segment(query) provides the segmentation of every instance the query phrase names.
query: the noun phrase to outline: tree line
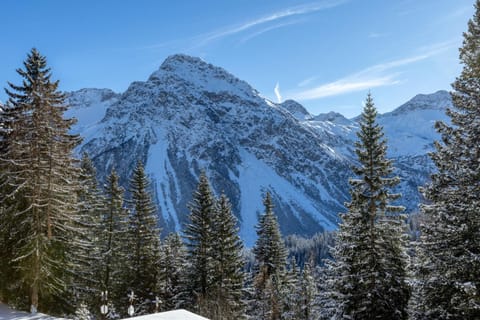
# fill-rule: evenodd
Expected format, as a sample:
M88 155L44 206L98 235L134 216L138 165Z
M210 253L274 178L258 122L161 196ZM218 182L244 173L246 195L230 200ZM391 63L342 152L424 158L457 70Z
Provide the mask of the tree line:
M74 157L74 149L80 144L80 137L69 133L74 120L64 118L65 97L58 89L58 81L53 81L45 58L35 48L29 53L23 68L17 70L23 81L20 86L9 83L7 104L0 108L0 299L20 308L73 316L79 319L105 317L114 319L127 316L126 307L131 304L136 315L184 307L212 319L480 319L480 42L480 0L476 0L476 13L469 22L459 56L464 69L453 84L453 108L446 110L452 124L437 122L436 127L441 136L430 155L437 169L421 191L425 199L415 220L421 231L413 237L408 236L404 208L395 204L401 196L392 191L400 179L394 175L394 164L387 156L387 144L382 127L377 124L377 112L372 96L368 94L360 120L360 128L355 146L357 160L350 183L350 199L336 234L319 236L305 243L298 238L283 239L274 210L272 193L264 193L264 212L259 215L256 242L251 251L244 248L238 234L237 221L225 194L215 195L204 170L199 176L198 186L189 205L190 215L182 234L171 234L162 240L146 174L142 163L138 161L130 179L129 199L125 195L113 170L102 188L98 186L93 165L86 154L80 160ZM100 304L107 304L108 310L105 315L100 313Z

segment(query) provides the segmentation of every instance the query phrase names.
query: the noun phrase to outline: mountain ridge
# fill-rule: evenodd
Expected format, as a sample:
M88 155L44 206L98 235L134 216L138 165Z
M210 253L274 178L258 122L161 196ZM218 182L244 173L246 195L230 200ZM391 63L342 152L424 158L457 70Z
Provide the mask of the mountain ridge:
M291 101L278 104L262 97L253 87L222 69L197 58L181 55L172 55L145 81L134 81L125 92L118 94L106 90L92 93L87 90L69 93L69 102L73 107L67 115L80 117L74 130L85 138L80 150L88 152L97 168L100 180L104 179L113 166L120 173L122 185L127 186L130 170L138 159L145 161L147 171L153 183L152 187L159 210L160 219L166 231L181 230L188 214L187 206L201 170L205 169L217 194L223 191L230 197L240 223L240 233L247 246L251 246L255 238L254 226L258 215L264 209L260 198L266 190L272 193L283 234L310 235L318 231L334 229L338 220L337 214L344 211L343 203L348 200L348 179L351 174L350 167L355 161L353 143L358 124L338 114L311 116L299 102ZM393 151L396 163L400 159L399 172L405 180L401 188L412 200L407 206L411 212L419 195L414 196L417 187L426 181L430 169L426 153L432 142L427 139L421 149L410 152ZM379 119L390 126L403 114L393 114ZM433 109L441 109L432 99ZM429 127L427 138L434 137ZM416 110L408 110L408 115Z

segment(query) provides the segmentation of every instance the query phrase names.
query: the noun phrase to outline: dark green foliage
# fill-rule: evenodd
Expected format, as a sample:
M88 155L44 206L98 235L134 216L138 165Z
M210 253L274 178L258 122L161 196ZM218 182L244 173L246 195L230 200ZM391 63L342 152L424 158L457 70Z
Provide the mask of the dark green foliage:
M52 82L50 70L47 66L46 59L36 49L32 49L24 63L24 69L16 70L23 80L20 86L9 83L10 88L7 92L9 99L3 115L3 125L7 133L7 142L2 144L5 152L0 159L0 201L2 205L2 221L1 238L7 241L10 248L0 260L11 262L6 271L13 277L8 280L16 285L7 295L21 305L30 304L33 311L39 307L42 311L58 312L69 308L64 294L72 276L73 267L71 257L79 252L78 248L83 246L79 236L83 231L79 224L81 220L78 213L79 167L73 157L73 149L79 144L79 137L68 134L74 119L63 119L63 113L67 108L64 103L64 95L58 91L58 81Z
M295 320L303 320L318 319L320 313L318 303L318 292L316 284L316 280L313 274L309 263L306 263L301 273L297 284L296 291L296 297L298 312Z
M206 176L205 172L202 172L199 179L199 183L196 191L194 192L192 201L189 205L190 212L189 219L189 223L185 228L184 232L187 251L187 256L190 263L189 274L190 290L190 297L194 300L190 302L191 307L197 310L206 316L213 300L209 295L213 286L213 277L215 270L215 262L212 255L213 245L214 241L213 236L213 222L215 218L215 199Z
M186 301L186 305L194 309L199 313L211 319L238 319L243 318L244 306L241 300L244 276L242 270L244 263L242 253L243 246L238 235L237 222L231 211L231 206L227 197L223 193L217 201L210 187L206 174L202 172L199 179L198 187L189 206L190 210L190 222L184 230L187 250L187 257L190 264L188 275L189 293L192 298L190 302Z
M468 24L468 30L464 35L463 45L460 49L460 60L463 65L463 71L453 84L453 108L446 111L451 120L451 126L439 121L435 125L443 141L435 143L436 151L430 155L439 171L431 176L431 181L423 190L424 195L429 203L422 206L424 217L419 255L419 267L417 273L419 291L416 295L417 300L413 304L412 317L416 319L480 319L480 228L480 55L480 1L476 0L476 13Z
M265 212L260 216L258 225L257 226L257 234L258 238L253 249L259 268L265 268L266 275L269 276L279 271L283 272L285 270L287 253L284 242L281 235L277 219L273 211L273 205L270 193L268 191L264 200Z
M151 199L148 180L141 162L138 162L136 167L133 172L130 182L130 192L132 196L130 203L131 212L129 216L129 221L128 242L130 253L128 258L129 262L129 271L124 280L128 286L129 290L133 290L138 300L138 305L136 314L143 314L153 311L153 306L152 302L158 294L159 289L157 287L158 279L158 264L160 256L160 231L158 226L156 209Z
M130 271L128 267L129 255L131 251L129 244L128 214L126 209L123 205L124 190L119 184L119 177L113 168L104 187L104 213L102 217L100 235L100 246L102 261L99 266L100 270L100 280L101 290L109 292L109 299L120 311L124 305L128 288L127 284L125 280L128 279Z
M239 319L243 316L244 306L241 300L243 283L243 270L244 261L242 255L243 245L238 234L237 221L232 212L230 203L226 195L222 194L216 203L214 222L212 227L213 235L213 239L212 258L215 265L213 279L213 288L211 293L216 301L213 319Z
M267 192L264 200L265 212L260 216L257 231L258 238L253 249L256 260L254 285L255 289L256 311L256 316L265 319L280 319L283 312L283 306L281 294L286 275L286 262L287 252L279 228L278 222L273 210L273 205L270 193Z
M349 213L343 215L335 245L334 256L335 262L330 266L333 270L329 272L330 278L326 280L330 285L330 293L337 306L336 316L340 318L363 319L406 319L409 290L406 280L405 230L402 216L398 214L403 208L390 205L391 201L397 199L400 195L391 193L390 189L399 183L398 177L392 177L393 167L391 161L386 159L386 144L382 129L376 122L377 113L370 95L368 95L360 124L361 128L358 134L359 140L356 144L356 153L360 164L352 169L358 178L350 180L351 190L351 202L346 204Z
M166 237L162 246L161 257L159 265L160 285L160 295L162 302L161 309L166 311L184 307L184 301L188 292L186 291L187 283L187 270L186 249L179 234L177 233L171 233Z
M101 221L104 210L104 201L103 196L98 186L96 176L96 171L88 155L84 153L80 162L81 173L79 178L80 188L78 195L79 205L79 217L80 215L79 227L85 231L77 238L85 245L79 248L79 252L75 252L71 258L74 263L74 269L72 283L69 288L73 291L75 301L75 305L83 304L92 305L96 301L101 289L101 276L99 266L102 260L101 243Z

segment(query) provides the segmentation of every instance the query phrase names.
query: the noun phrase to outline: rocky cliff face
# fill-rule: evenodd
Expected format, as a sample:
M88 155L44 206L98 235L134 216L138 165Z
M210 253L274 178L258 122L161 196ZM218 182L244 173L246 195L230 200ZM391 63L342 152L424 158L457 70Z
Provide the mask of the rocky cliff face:
M351 174L350 167L354 161L353 145L358 124L335 113L313 117L299 104L293 101L277 104L261 97L255 89L227 72L200 59L184 55L170 56L145 82L134 82L123 94L116 94L107 89L85 89L69 94L69 103L73 106L68 115L77 117L79 121L74 129L85 138L80 150L88 152L97 167L99 178L104 179L113 167L120 174L122 184L127 187L129 175L137 160L143 161L152 181L152 187L159 210L159 217L166 231L179 230L186 221L188 211L187 207L201 170L206 170L216 194L224 192L232 199L233 208L239 219L241 235L247 246L252 246L256 237L254 226L258 215L263 210L262 197L267 190L272 193L282 232L309 235L324 229L333 229L338 221L337 214L344 210L343 203L348 200L348 179ZM416 188L423 183L432 169L426 156L435 135L429 115L432 110L443 110L443 104L450 101L424 98L416 98L393 113L380 117L380 121L385 125L388 137L395 137L399 131L406 137L413 134L412 143L420 141L422 146L405 153L401 146L391 148L400 174L404 180L401 189L407 196L402 201L412 210L418 197ZM425 117L417 120L428 126L422 133L409 133L403 126L410 123L409 117L417 118L416 111Z

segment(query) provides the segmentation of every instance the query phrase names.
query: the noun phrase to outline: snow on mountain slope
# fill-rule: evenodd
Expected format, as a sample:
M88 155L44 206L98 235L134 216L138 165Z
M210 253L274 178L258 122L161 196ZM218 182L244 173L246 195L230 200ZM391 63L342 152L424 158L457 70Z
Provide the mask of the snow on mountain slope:
M88 139L90 136L95 135L99 123L105 115L107 108L112 104L118 101L119 95L108 89L82 89L73 93L67 94L67 100L70 107L65 114L66 118L74 117L78 120L73 129L73 133L80 133L84 139Z
M389 155L394 157L403 156L412 156L425 154L433 150L433 141L440 138L434 128L435 121L439 120L444 121L448 121L447 117L445 113L445 109L452 106L452 102L449 93L445 91L439 91L433 94L427 95L420 94L416 96L409 101L393 111L379 116L379 123L385 128L385 132L389 142Z
M116 94L107 90L85 89L69 94L69 102L74 106L69 114L81 118L75 128L85 138L80 150L88 152L96 165L100 179L104 179L114 166L120 175L121 183L127 188L130 174L137 160L142 160L152 181L152 187L159 210L159 216L165 232L182 229L188 214L187 204L191 199L201 170L206 170L216 194L225 192L232 201L233 208L239 219L241 235L247 246L252 246L256 237L254 228L258 216L263 210L262 197L266 191L272 192L275 208L283 233L309 235L322 230L334 228L338 220L337 214L345 210L343 205L348 199L348 179L351 175L350 167L355 162L354 145L359 124L335 113L313 117L297 102L292 101L276 104L260 96L258 92L245 82L238 79L223 69L186 55L170 56L145 82L133 82L123 94ZM443 92L433 96L419 96L392 113L381 116L379 120L385 127L388 139L397 144L390 147L403 182L400 191L407 195L402 201L410 210L414 210L419 196L416 188L424 183L433 168L425 153L430 147L435 134L431 125L434 119L441 118L444 103L449 103ZM400 145L410 138L407 145Z
M401 178L401 183L397 189L403 196L400 201L406 208L408 212L416 211L422 200L417 188L429 180L429 176L435 169L427 153L434 150L433 141L440 138L434 127L437 120L448 122L448 118L445 114L446 108L452 106L450 94L446 91L439 91L430 95L419 94L393 111L378 116L378 122L384 129L388 147L388 156L393 159L396 172ZM337 113L332 112L317 116L312 119L302 123L329 137L329 145L338 152L350 159L353 164L356 158L353 145L357 139L356 133L359 129L359 117L350 120Z
M116 100L109 99L105 117L99 122L92 121L77 131L87 131L82 150L88 152L97 167L100 179L104 179L114 165L121 178L121 183L127 187L130 173L138 158L146 163L146 169L152 180L161 219L166 231L182 229L188 213L187 204L191 199L200 171L205 168L217 195L223 191L229 196L240 221L241 232L247 245L252 245L255 238L254 229L257 215L263 211L262 197L267 190L271 191L283 233L311 234L336 225L338 212L343 209L348 168L348 162L322 141L317 132L301 124L284 108L263 98L252 87L220 68L211 65L199 59L183 55L175 55L165 60L160 69L153 73L146 82L135 82ZM81 101L93 95L86 91L70 93L71 101Z

